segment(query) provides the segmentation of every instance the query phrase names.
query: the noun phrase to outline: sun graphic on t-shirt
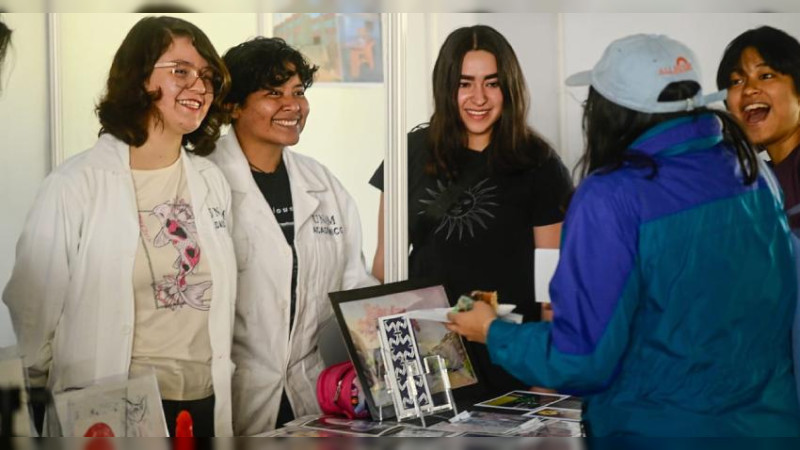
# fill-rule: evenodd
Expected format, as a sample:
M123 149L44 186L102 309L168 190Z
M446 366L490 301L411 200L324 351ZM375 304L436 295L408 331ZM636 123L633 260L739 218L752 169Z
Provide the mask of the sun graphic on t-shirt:
M449 239L456 231L459 241L463 238L465 230L471 238L475 238L475 226L479 225L484 229L488 229L486 221L495 217L488 209L499 204L490 200L495 197L496 186L487 185L489 179L487 178L461 193L457 201L448 206L445 214L434 233L446 230L446 235L445 239ZM426 206L438 201L447 188L439 182L437 190L425 189L433 197L429 200L423 199L419 201Z

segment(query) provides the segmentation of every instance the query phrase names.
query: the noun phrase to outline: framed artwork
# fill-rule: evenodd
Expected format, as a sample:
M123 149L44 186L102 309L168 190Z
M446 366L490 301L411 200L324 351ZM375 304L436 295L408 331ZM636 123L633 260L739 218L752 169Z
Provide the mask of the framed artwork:
M55 394L54 401L59 421L64 437L167 437L168 433L155 374L151 374L126 380L102 383L76 390L71 390Z
M329 294L335 314L351 359L361 382L370 412L373 418L394 416L393 403L386 389L385 370L381 353L379 317L401 314L413 310L448 307L448 301L444 289L441 285L419 280L412 280L346 291L334 292ZM477 385L478 379L460 336L447 330L441 322L421 320L411 320L420 360L436 354L444 358L448 371L448 377L453 390ZM435 399L436 395L445 395L442 386L431 386L431 394Z
M320 82L364 82L379 83L383 82L383 56L381 14L377 13L275 13L273 17L273 36L281 38L304 54L310 62L320 66L315 79Z

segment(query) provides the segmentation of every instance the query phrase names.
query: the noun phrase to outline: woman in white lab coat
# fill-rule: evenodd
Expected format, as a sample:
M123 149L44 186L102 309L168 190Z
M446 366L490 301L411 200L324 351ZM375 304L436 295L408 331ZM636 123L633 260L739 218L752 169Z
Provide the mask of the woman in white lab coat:
M279 38L256 38L231 48L223 57L231 73L232 87L226 101L231 111L232 129L218 143L219 149L212 157L226 175L232 189L235 224L233 232L239 268L237 308L233 356L237 367L233 382L234 398L234 430L236 435L254 435L274 428L295 417L320 411L315 397L317 376L324 366L317 346L321 325L333 316L328 297L329 292L375 284L365 267L361 247L361 231L359 217L354 201L328 169L313 159L286 148L297 143L309 112L305 91L312 83L316 67L309 64L301 54Z
M229 74L206 35L190 22L170 17L146 17L133 26L113 59L105 94L96 109L103 129L96 145L59 166L44 181L18 243L15 267L2 299L8 305L32 386L46 386L52 393L85 386L112 378L156 373L170 434L178 411L186 408L193 416L195 436L232 435L230 379L234 370L230 359L235 292L235 258L229 230L230 188L217 167L201 156L212 152L219 133L222 100L229 87ZM45 434L54 433L54 415L48 412ZM83 435L83 430L63 430L69 435Z

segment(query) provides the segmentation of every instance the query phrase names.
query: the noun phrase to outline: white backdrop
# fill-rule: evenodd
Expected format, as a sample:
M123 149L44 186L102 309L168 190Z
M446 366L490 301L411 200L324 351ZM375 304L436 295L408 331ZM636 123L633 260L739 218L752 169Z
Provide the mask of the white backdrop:
M408 16L406 92L407 102L406 122L409 128L430 118L431 110L431 70L441 42L455 27L480 23L494 26L510 40L521 62L531 94L530 123L556 148L571 170L582 150L579 103L585 96L585 89L563 88L564 75L591 67L611 40L634 32L665 33L686 43L695 50L704 69L704 88L713 90L715 70L726 42L745 30L761 24L772 24L800 38L800 14L476 14L413 14ZM3 14L3 19L14 31L13 50L0 79L4 88L0 101L0 200L3 212L0 222L0 286L4 286L11 272L14 246L37 188L49 168L50 149L48 40L45 14ZM377 221L378 192L366 183L385 152L386 93L383 84L318 84L308 91L312 112L297 150L310 155L327 165L344 183L359 204L364 232L364 252L368 262L374 253ZM99 126L92 110L102 90L113 53L132 24L140 17L132 14L62 14L58 16L59 28L53 38L61 57L58 73L61 89L60 114L63 124L62 145L67 156L82 151L94 142ZM267 20L259 13L187 15L189 19L204 30L221 53L231 46L256 34ZM0 304L0 347L15 342L5 308Z
M38 186L49 168L49 128L47 102L47 78L45 20L44 14L3 14L3 20L13 31L12 44L0 78L2 89L0 96L0 281L3 287L12 270L15 242L21 230L27 211L32 203ZM0 347L13 344L15 340L5 305L0 304Z
M767 24L783 29L793 36L800 38L800 14L657 14L563 14L563 45L564 71L566 75L591 68L611 41L633 33L652 33L665 34L686 44L694 51L700 63L703 77L703 88L707 93L716 91L716 71L725 47L730 41L745 30ZM582 153L581 118L582 110L579 103L586 98L588 88L569 88L562 107L565 111L566 140L563 144L562 153L573 164ZM557 89L568 89L561 85ZM723 107L721 103L717 107Z

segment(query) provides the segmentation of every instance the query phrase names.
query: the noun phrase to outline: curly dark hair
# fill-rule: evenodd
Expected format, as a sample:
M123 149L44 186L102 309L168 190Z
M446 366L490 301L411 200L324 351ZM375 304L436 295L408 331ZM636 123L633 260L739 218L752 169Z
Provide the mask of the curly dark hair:
M220 128L223 123L224 111L222 102L230 86L230 75L223 62L208 38L199 28L187 21L172 17L162 16L158 17L145 17L135 24L123 41L116 53L110 70L105 94L96 107L101 126L99 134L109 133L131 146L141 146L148 140L148 125L151 117L160 122L162 118L154 103L161 97L161 92L148 92L144 86L152 73L154 64L169 47L175 37L188 37L197 51L207 61L214 76L214 98L207 114L198 129L184 136L182 143L189 151L202 156L210 154L215 149L215 141L220 137Z
M792 78L796 92L800 87L800 42L784 31L768 26L762 26L744 32L729 43L724 52L718 68L716 79L718 89L725 89L731 86L731 74L740 69L739 64L741 55L747 47L752 47L757 51L767 65L773 69Z
M293 76L298 75L304 87L308 89L313 83L318 66L310 63L300 52L289 45L281 38L257 37L230 48L224 55L223 59L231 74L232 85L230 91L224 101L229 110L237 105L242 106L249 94L267 88L274 88L283 84Z

